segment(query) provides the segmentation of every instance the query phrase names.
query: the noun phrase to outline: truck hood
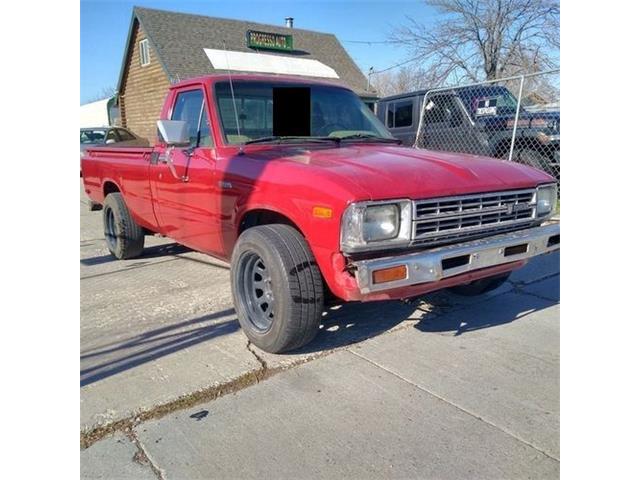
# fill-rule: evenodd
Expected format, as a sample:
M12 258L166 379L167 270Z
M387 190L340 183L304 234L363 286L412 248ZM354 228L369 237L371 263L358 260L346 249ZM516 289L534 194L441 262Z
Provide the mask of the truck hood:
M302 163L308 167L310 175L330 175L334 180L345 179L360 188L353 192L357 199L377 199L409 198L413 199L534 187L542 183L555 181L552 177L543 172L521 164L474 155L430 151L392 145L366 144L353 144L332 148L319 147L315 148L285 147L251 154L269 161Z

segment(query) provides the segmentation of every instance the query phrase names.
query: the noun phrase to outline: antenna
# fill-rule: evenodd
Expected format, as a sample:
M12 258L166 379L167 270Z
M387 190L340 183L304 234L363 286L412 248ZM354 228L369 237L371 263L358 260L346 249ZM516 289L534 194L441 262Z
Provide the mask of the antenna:
M239 118L236 105L234 92L228 57L226 43L223 39L223 47L225 52L225 56L227 65L227 69L230 86L230 90L231 94L233 107L237 133L240 140L241 135L240 131ZM240 152L243 152L242 143L240 146Z

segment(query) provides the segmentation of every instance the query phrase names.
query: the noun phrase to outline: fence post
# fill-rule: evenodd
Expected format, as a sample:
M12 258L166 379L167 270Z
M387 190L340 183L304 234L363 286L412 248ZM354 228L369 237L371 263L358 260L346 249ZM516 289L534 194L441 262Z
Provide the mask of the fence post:
M513 152L514 150L515 138L518 125L519 121L519 116L521 104L522 90L523 92L524 75L520 75L520 84L519 91L517 99L517 106L512 134L510 149L508 159L508 161L512 161Z

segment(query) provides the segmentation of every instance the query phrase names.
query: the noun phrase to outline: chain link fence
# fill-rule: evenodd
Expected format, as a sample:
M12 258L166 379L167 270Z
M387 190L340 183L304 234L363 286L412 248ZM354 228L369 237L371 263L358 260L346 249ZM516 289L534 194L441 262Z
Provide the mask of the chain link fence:
M427 91L423 99L420 118L414 146L418 148L476 154L505 159L529 165L549 173L560 182L560 93L559 70L549 71L460 86L438 88Z

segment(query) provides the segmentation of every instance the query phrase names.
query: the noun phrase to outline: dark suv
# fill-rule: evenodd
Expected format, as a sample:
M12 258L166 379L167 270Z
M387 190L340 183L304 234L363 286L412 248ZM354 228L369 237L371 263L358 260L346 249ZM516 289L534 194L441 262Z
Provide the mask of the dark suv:
M517 100L506 87L479 85L430 92L427 97L421 133L416 141L422 107L427 91L414 92L381 99L377 106L377 114L391 132L405 144L433 150L469 153L508 159L512 140L517 107ZM514 139L513 160L539 168L559 178L560 148L560 117L559 108L544 109L522 106Z

